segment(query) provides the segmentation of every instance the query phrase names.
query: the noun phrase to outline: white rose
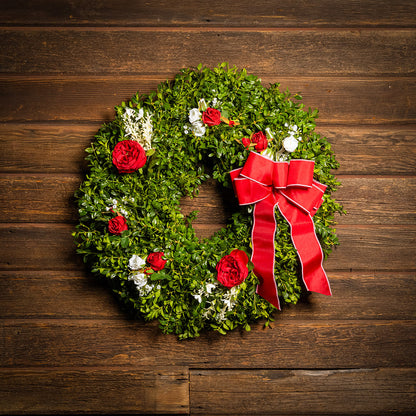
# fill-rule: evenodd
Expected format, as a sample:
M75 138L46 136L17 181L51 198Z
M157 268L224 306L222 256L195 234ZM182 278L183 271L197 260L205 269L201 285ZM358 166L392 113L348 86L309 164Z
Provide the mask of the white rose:
M129 280L132 280L136 286L139 289L147 285L147 278L145 274L143 273L136 273L130 276L129 275Z
M283 141L283 145L284 149L288 152L292 152L296 149L298 145L298 141L293 135L286 137Z
M130 258L129 263L129 268L132 270L138 270L144 267L145 267L146 263L144 259L137 255L134 255Z
M192 124L192 130L195 135L199 137L203 136L205 133L206 129L202 121L203 120L199 120L193 123Z
M201 114L198 108L194 108L189 111L189 120L193 125L193 123L198 121L201 120Z

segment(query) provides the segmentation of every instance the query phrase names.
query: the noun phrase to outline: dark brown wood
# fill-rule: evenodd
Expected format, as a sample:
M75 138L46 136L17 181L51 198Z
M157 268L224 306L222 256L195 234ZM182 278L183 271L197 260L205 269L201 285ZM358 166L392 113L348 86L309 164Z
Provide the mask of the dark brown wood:
M373 226L357 225L339 225L336 229L341 245L336 247L331 255L324 263L325 268L330 271L389 270L406 271L415 269L414 254L414 247L416 243L416 226L377 225ZM76 255L75 248L71 234L75 229L73 225L59 224L11 224L5 223L0 225L0 239L4 242L1 248L0 269L7 270L18 270L22 269L33 270L81 270L81 257ZM219 225L195 224L195 230L200 237L207 237L211 235L218 229Z
M190 374L191 386L190 396L192 414L217 415L239 415L242 408L247 414L272 415L353 414L357 415L366 414L413 414L416 410L414 389L415 385L416 370L412 368L380 369L365 368L357 370L260 370L256 371L238 370L192 370Z
M212 67L222 62L228 62L240 68L246 67L249 72L255 71L260 76L274 76L277 72L281 76L351 76L403 76L415 74L415 58L413 52L416 46L415 31L410 29L384 30L332 30L318 31L314 29L301 31L264 29L252 30L185 29L181 30L130 28L77 29L23 28L23 29L0 29L0 43L4 46L0 60L0 71L4 73L49 74L75 75L80 74L155 74L167 76L177 72L181 67L195 66L202 63ZM160 50L166 51L162 57ZM202 43L208 47L201 48Z
M52 368L30 369L0 369L0 414L55 414L104 413L108 414L135 413L189 414L189 382L187 369L170 366L162 368L155 367L147 368L139 365L125 369L117 367L113 368L83 368L61 369Z
M33 318L84 319L126 319L129 315L115 299L104 281L81 272L63 271L25 271L1 271L0 276L0 302L2 306L0 318L15 319ZM329 278L333 295L329 297L314 293L304 297L295 305L284 304L283 312L276 312L276 318L286 321L297 320L381 320L408 320L416 318L416 272L355 272L329 272Z
M79 173L86 169L86 164L84 160L86 155L85 150L90 144L99 126L76 124L37 124L3 123L0 127L0 145L2 150L0 154L0 172L6 172L65 173Z
M290 2L261 0L254 3L242 2L236 4L219 0L198 3L197 8L194 1L184 0L179 4L172 0L151 2L119 0L116 7L110 0L100 1L100 7L82 0L70 1L36 0L29 3L22 0L10 2L2 2L0 7L1 25L56 25L63 26L88 25L141 26L204 26L237 27L242 26L257 27L416 27L415 18L416 10L414 2L410 0L391 1L363 0L355 2L311 0L306 3L300 0Z
M0 414L239 414L299 414L368 415L416 413L415 379L416 327L415 255L416 89L416 3L412 0L363 0L359 1L321 0L212 2L140 1L18 0L0 3L0 188ZM317 131L328 137L342 166L336 173L343 183L335 195L350 213L338 218L337 232L341 244L324 263L334 296L305 295L300 302L275 313L271 329L263 329L263 322L253 323L251 332L235 331L224 337L211 331L187 342L161 333L156 322L144 323L129 317L104 283L88 275L71 237L78 216L71 196L85 174L84 150L101 124L114 118L114 107L137 92L148 93L183 68L201 63L212 67L225 60L260 77L264 85L280 81L282 88L301 93L305 107L318 108ZM207 187L191 205L183 202L183 209L201 208L195 227L199 236L209 236L226 218L232 202Z
M81 318L94 319L107 318L111 319L124 318L128 316L114 298L110 288L106 286L104 281L81 272L63 271L26 271L16 272L0 272L0 302L2 306L0 313L0 318L58 318L77 319Z
M89 146L100 124L38 123L31 124L11 122L0 124L0 171L5 172L28 173L79 173L86 169L84 149ZM402 126L350 126L324 125L320 124L315 131L327 137L332 144L336 157L341 165L335 174L378 175L413 175L416 171L416 125ZM99 108L99 102L94 105Z
M110 76L85 77L69 76L64 77L42 76L21 77L21 76L0 77L0 121L70 121L93 122L96 129L103 123L114 119L114 107L124 101L128 101L138 90L142 95L154 90L160 82L173 78L173 72L165 76L122 76L118 75ZM327 78L295 77L284 77L277 66L270 77L262 77L263 84L267 86L271 83L279 82L282 91L289 89L293 94L297 92L302 93L304 108L319 108L318 124L327 123L347 124L352 129L356 129L358 124L404 124L413 123L416 118L416 108L408 104L416 101L416 81L414 77L404 78L347 78L331 77Z
M79 219L73 195L82 181L82 177L78 175L32 175L11 174L0 177L0 222L75 222ZM332 196L342 204L347 211L347 215L336 219L340 224L381 224L388 215L391 225L412 225L416 223L416 215L413 198L408 197L416 193L416 177L345 176L339 175L338 178L342 185ZM199 212L198 217L194 224L209 224L219 229L238 208L238 204L232 190L219 187L213 180L200 187L199 196L192 199L184 197L181 204L182 212L186 215L195 210ZM387 203L393 199L394 204Z
M331 143L336 157L340 164L339 173L360 175L364 174L381 175L413 175L416 171L416 126L373 126L369 127L363 126L318 126L317 131L322 135L328 138Z
M121 319L111 320L41 319L3 320L2 331L3 346L0 352L0 362L2 366L19 368L53 366L61 367L96 366L188 366L192 368L307 368L311 369L385 367L413 367L416 348L416 324L414 320L404 321L349 321L286 321L281 313L269 329L264 329L262 323L253 324L250 332L235 331L225 336L210 331L193 340L180 341L173 335L163 335L155 323L143 323Z

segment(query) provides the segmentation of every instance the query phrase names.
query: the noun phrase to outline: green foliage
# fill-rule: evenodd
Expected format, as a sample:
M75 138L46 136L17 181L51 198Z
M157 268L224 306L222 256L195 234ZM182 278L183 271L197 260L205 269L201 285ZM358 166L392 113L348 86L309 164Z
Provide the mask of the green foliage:
M222 64L212 70L201 66L196 69L184 69L170 82L161 83L156 91L144 96L137 94L128 102L116 107L116 115L113 121L102 126L90 147L86 149L89 172L76 194L80 219L74 234L77 249L93 272L109 280L116 295L139 317L149 320L158 319L163 332L176 334L181 338L197 337L203 329L213 329L223 334L239 326L250 331L250 323L259 319L271 320L275 308L255 293L258 278L251 272L244 283L231 292L216 282L216 265L221 258L235 248L251 253L252 207L242 207L232 215L227 226L208 239L199 242L192 227L192 216L186 219L180 211L180 200L184 195L195 196L199 187L210 175L226 188L231 186L229 171L243 165L249 153L240 142L242 138L269 128L275 138L269 146L274 154L281 154L282 142L287 135L289 127L296 125L302 140L294 153L282 155L287 159L302 158L315 160L315 178L328 186L323 205L313 219L326 257L338 242L334 228L334 214L343 208L330 197L339 184L330 171L338 166L327 139L314 132L317 111L304 111L300 96L291 97L289 91L281 92L278 83L265 88L257 77ZM151 113L153 126L152 149L147 151L148 159L144 167L134 174L119 174L112 163L112 150L117 142L127 138L122 117L127 107ZM275 271L279 294L284 303L296 303L301 294L298 257L290 238L289 226L277 211L276 254ZM208 103L217 102L223 116L238 121L238 125L230 126L225 123L207 128L202 138L184 130L189 123L188 117L190 109L198 107L198 101L203 98ZM153 251L163 251L167 260L166 268L147 277L153 288L147 293L140 293L130 277L129 260L134 254L144 258ZM108 233L108 221L115 215L108 209L113 206L125 212L129 229L119 236ZM216 286L209 294L206 287L211 284Z

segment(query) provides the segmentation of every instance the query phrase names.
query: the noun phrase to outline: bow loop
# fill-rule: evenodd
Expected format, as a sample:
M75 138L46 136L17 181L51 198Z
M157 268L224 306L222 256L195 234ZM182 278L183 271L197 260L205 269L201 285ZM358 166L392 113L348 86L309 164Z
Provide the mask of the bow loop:
M289 167L287 181L287 187L311 188L313 180L314 161L310 160L296 159L291 159Z

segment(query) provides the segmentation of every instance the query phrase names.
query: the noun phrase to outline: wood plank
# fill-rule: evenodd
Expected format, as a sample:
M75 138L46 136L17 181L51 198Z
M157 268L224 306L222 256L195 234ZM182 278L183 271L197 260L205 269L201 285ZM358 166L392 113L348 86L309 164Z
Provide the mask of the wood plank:
M317 131L331 142L333 150L340 164L339 174L351 174L360 175L364 174L383 175L413 175L416 170L416 133L415 126L364 126L360 127L354 126L318 126Z
M416 269L414 249L416 242L416 227L411 225L402 226L386 225L367 226L363 225L337 225L337 232L341 245L336 247L330 257L324 262L324 266L327 271L369 271L384 270L407 271ZM1 249L0 270L83 270L81 258L76 255L71 233L74 229L74 225L60 224L11 224L5 223L0 225L0 239L3 243ZM214 230L211 225L200 224L194 227L200 237L210 236Z
M118 0L116 8L111 0L100 1L100 7L81 0L60 1L58 8L54 0L38 0L28 3L22 0L16 0L12 2L0 2L0 25L51 25L55 26L70 25L163 26L180 27L184 26L257 27L404 27L415 27L416 4L410 0L390 1L362 0L358 3L335 0L330 2L319 0L311 0L306 3L301 0L296 0L289 2L272 2L265 0L259 0L255 2L239 2L238 7L221 0L212 0L206 3L202 2L195 8L195 2L188 0L182 0L179 8L177 2L172 0L145 2L133 2L125 0Z
M2 306L0 318L7 319L39 318L72 319L122 319L130 316L113 297L111 292L104 282L82 272L60 271L26 271L1 271L0 276L0 302ZM333 296L328 297L313 293L302 298L298 305L285 305L282 313L276 313L276 318L287 321L296 320L367 320L404 320L416 318L416 276L414 272L378 272L370 273L330 272L329 277Z
M252 414L271 415L352 414L356 415L369 414L409 414L416 412L415 391L416 368L378 369L365 368L356 370L257 370L191 370L190 375L191 414L217 415Z
M75 248L71 234L74 230L74 225L58 224L36 224L24 225L8 224L2 227L0 224L0 239L3 243L1 247L1 258L0 269L41 270L82 270L83 266L81 257L76 255Z
M201 62L212 67L225 61L249 71L271 76L278 73L282 76L387 76L391 75L404 76L414 74L416 66L413 51L416 47L416 32L411 29L386 30L382 29L355 30L351 29L318 31L314 29L292 30L259 29L255 31L242 29L228 30L200 28L175 30L136 28L34 28L8 29L0 29L0 42L3 46L0 62L0 72L14 74L138 74L175 74L181 67L195 66Z
M70 173L79 173L85 171L86 164L84 159L86 155L85 150L90 144L100 125L66 124L38 124L0 123L0 146L2 150L0 154L0 171L5 172Z
M78 173L86 169L84 158L86 154L84 150L90 143L100 124L39 123L31 124L11 123L0 123L0 146L3 151L0 154L0 172L38 173ZM345 174L366 175L413 175L416 170L416 125L402 126L332 126L319 125L317 131L331 142L340 166L335 175Z
M78 215L73 194L78 188L82 180L80 175L7 174L0 177L0 222L78 222ZM347 216L338 217L340 224L384 224L387 217L390 225L411 225L416 224L416 213L414 209L416 189L416 177L381 177L365 176L357 177L337 175L342 185L333 195L344 207L347 211ZM220 228L238 208L238 204L232 189L225 189L217 185L215 181L211 180L200 187L200 195L196 198L183 198L181 205L184 216L195 210L200 212L194 224L209 224Z
M416 212L414 207L416 200L414 196L416 192L416 177L372 177L364 176L356 177L338 175L341 185L334 195L337 201L341 203L347 211L347 215L339 219L339 224L381 224L386 223L387 218L389 224L407 224L412 225L416 224Z
M25 271L18 272L0 272L0 302L2 306L0 313L0 318L44 318L99 319L103 318L122 319L128 316L121 305L117 303L110 289L105 282L86 273L67 271Z
M8 222L75 222L78 218L75 200L73 197L74 193L79 187L82 180L80 175L26 175L13 175L0 177L0 205L4 204L5 210L3 211L5 215L10 217Z
M193 340L179 341L176 336L162 334L155 323L146 323L124 320L61 320L57 319L35 320L3 320L1 328L2 347L0 351L0 362L3 367L33 367L54 366L58 367L99 366L187 366L195 368L266 368L308 369L392 367L413 367L416 350L416 321L323 321L285 322L283 318L277 318L271 329L264 330L262 323L253 324L250 332L235 331L225 336L210 331Z
M416 272L353 272L329 272L328 276L333 296L328 297L313 292L304 298L296 305L286 305L280 319L311 319L315 320L320 319L324 320L345 319L354 320L377 319L395 320L400 319L416 319Z
M138 91L142 94L155 90L160 82L172 78L179 68L176 68L165 76L123 76L119 75L111 76L88 77L68 76L63 77L43 76L0 76L0 121L14 122L19 121L66 121L95 122L97 130L99 125L114 118L114 106L120 104L123 100L127 100ZM318 124L325 123L354 125L355 129L357 124L414 123L416 119L416 81L414 77L381 78L362 77L358 78L336 77L325 78L295 77L284 77L276 67L272 76L266 77L254 67L255 74L261 77L265 86L275 82L281 83L281 91L288 89L293 93L301 92L305 108L319 108Z
M29 369L0 369L0 414L76 414L83 413L118 414L122 413L171 414L189 414L189 387L188 370L182 367L176 368L171 366L163 368L154 367L146 368L140 367L118 368L99 368L59 369L53 368Z

